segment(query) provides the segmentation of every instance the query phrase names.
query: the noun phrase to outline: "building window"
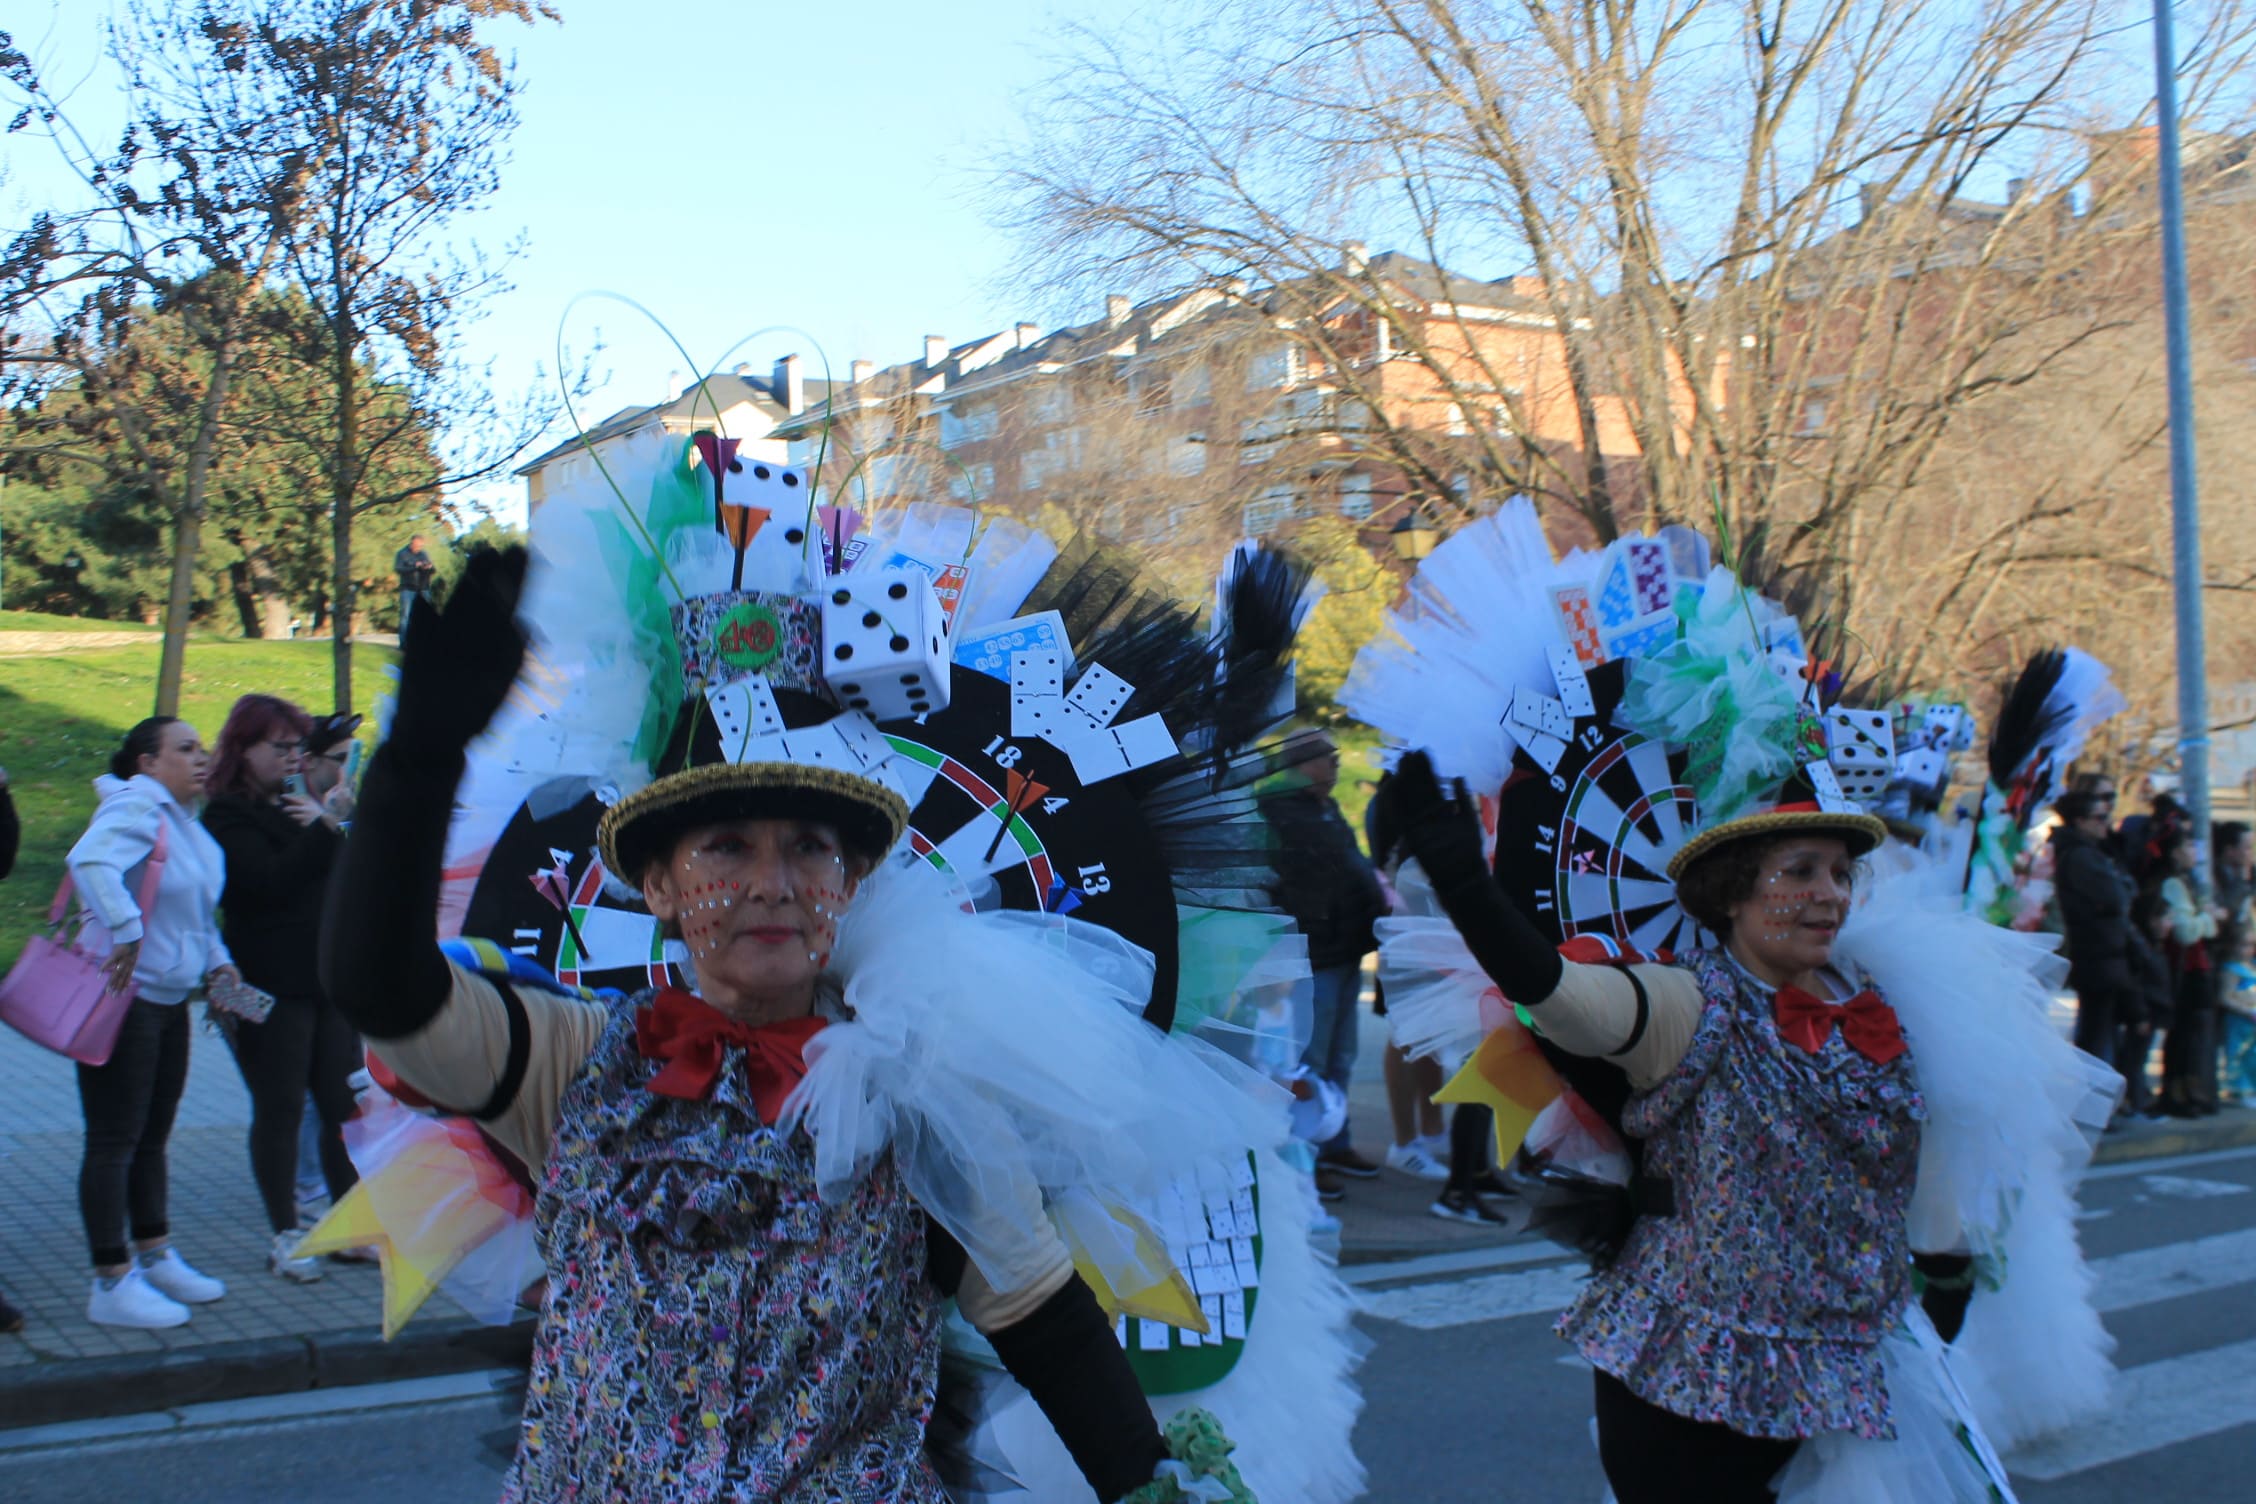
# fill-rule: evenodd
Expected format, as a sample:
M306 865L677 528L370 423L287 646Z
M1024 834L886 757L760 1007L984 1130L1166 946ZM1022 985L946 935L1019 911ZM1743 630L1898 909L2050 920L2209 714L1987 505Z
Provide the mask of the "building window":
M1171 442L1168 457L1168 469L1174 476L1191 477L1203 473L1207 460L1206 452L1207 448L1203 435L1189 434L1177 438Z
M1374 502L1371 475L1365 472L1352 472L1341 475L1339 490L1339 509L1341 517L1355 521L1366 521L1374 512Z
M1139 416L1155 416L1165 412L1172 404L1172 385L1169 373L1163 370L1146 368L1131 373L1130 384Z
M961 409L950 408L942 410L940 425L940 441L943 448L952 448L964 444L992 439L999 429L999 415L992 406Z
M1823 432L1828 414L1828 403L1823 397L1809 397L1804 400L1795 432L1801 435L1814 435Z
M1244 531L1253 536L1261 536L1292 520L1299 514L1298 496L1290 486L1271 487L1243 508Z
M1047 426L1062 423L1071 415L1072 405L1070 390L1060 382L1053 382L1036 391L1029 403L1029 413L1035 424Z
M1211 399L1211 378L1207 366L1202 363L1176 369L1171 378L1171 393L1174 404L1181 407L1194 407L1206 405Z
M991 464L980 464L968 467L968 476L964 469L950 468L948 487L951 496L960 501L972 502L993 496L995 485L995 467Z
M1290 386L1299 378L1300 362L1297 346L1282 345L1256 352L1247 367L1247 390L1257 390Z

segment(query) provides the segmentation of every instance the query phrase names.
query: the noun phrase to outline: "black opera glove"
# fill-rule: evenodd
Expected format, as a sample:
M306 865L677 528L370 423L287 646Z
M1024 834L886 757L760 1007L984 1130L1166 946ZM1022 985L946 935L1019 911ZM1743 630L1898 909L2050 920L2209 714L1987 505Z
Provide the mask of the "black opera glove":
M411 1036L438 1014L451 992L452 978L437 942L436 919L445 844L465 750L504 702L524 660L528 640L514 617L527 566L526 551L514 548L475 550L444 607L418 606L406 622L397 704L388 735L372 759L359 794L354 832L330 877L319 947L320 974L326 994L358 1032L378 1040Z
M1408 752L1398 764L1390 784L1406 845L1425 871L1442 906L1475 960L1511 1001L1534 1007L1556 991L1564 968L1555 946L1514 903L1496 880L1483 853L1483 832L1476 806L1460 782L1445 794L1425 751Z
M410 614L402 644L400 684L387 743L413 761L443 761L463 751L501 708L522 666L528 641L515 615L529 560L525 548L513 545L504 549L476 549L443 607L420 605Z
M1963 1326L1975 1285L1974 1259L1969 1253L1931 1253L1914 1251L1913 1257L1922 1308L1945 1343L1954 1343Z
M1112 1502L1148 1484L1169 1452L1129 1361L1089 1286L1076 1274L1024 1319L986 1335L1004 1367L1037 1403L1099 1499Z
M1386 789L1405 844L1437 888L1458 886L1486 875L1489 870L1483 853L1483 834L1477 808L1459 779L1449 791L1442 788L1427 752L1415 749L1401 758Z

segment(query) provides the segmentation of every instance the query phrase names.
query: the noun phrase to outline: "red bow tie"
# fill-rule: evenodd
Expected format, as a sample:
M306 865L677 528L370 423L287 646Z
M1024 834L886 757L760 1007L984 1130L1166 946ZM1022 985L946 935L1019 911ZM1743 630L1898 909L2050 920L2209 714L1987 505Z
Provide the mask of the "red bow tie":
M1837 1022L1847 1043L1867 1058L1882 1065L1902 1054L1906 1047L1895 1011L1871 991L1860 992L1839 1007L1825 1002L1800 988L1780 987L1775 995L1774 1016L1779 1036L1813 1054L1822 1049Z
M637 1051L646 1059L664 1062L664 1067L646 1085L651 1092L685 1100L705 1100L722 1069L724 1048L733 1044L745 1052L745 1074L762 1121L775 1124L790 1092L805 1076L804 1044L825 1026L826 1020L813 1015L756 1026L732 1020L689 993L668 987L636 1013Z

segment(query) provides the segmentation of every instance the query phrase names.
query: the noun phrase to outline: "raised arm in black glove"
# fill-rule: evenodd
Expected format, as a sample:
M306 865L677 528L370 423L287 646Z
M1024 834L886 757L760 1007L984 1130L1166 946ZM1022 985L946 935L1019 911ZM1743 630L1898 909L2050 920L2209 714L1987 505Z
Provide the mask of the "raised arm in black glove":
M1418 859L1444 909L1472 955L1510 1001L1536 1005L1557 989L1564 967L1555 947L1511 901L1495 879L1483 852L1483 836L1477 809L1461 783L1445 792L1425 751L1406 753L1387 784L1392 818L1410 855Z
M475 552L443 608L424 603L411 614L402 650L401 677L391 731L365 773L350 839L332 877L324 918L320 959L323 988L359 1032L377 1039L404 1037L425 1026L445 1002L451 981L437 941L437 908L445 841L467 747L503 704L523 662L527 641L514 616L528 561L522 547Z

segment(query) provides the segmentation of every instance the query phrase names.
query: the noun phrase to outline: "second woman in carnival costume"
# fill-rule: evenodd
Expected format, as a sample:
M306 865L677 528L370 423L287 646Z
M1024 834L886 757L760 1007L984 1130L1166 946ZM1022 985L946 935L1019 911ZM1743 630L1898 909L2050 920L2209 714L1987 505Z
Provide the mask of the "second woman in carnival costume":
M1178 906L1180 887L1138 897L1167 917L1165 956L1068 915L1108 892L1100 864L1067 869L1027 909L996 905L997 850L1051 790L1026 775L940 844L911 826L934 786L971 775L938 755L910 790L875 720L942 721L954 646L923 573L844 569L855 520L814 508L733 517L720 489L748 467L706 438L647 442L615 466L634 507L591 496L553 498L536 521L532 576L516 553L476 560L444 609L420 612L405 642L397 713L369 774L324 935L326 981L404 1092L477 1120L534 1186L547 1289L508 1498L901 1500L1347 1498L1357 1490L1343 1297L1308 1255L1301 1188L1274 1168L1284 1096L1220 1052L1139 1018L1162 994L1179 1023L1292 971L1274 917ZM1185 1213L1209 1185L1261 1254L1259 1345L1247 1264L1225 1365L1180 1361L1163 1433L1121 1336L1181 1327L1222 1348L1224 1304L1175 1266ZM439 943L438 914L463 922L462 872L473 933L494 892L537 895L561 917L560 972L649 974L632 1001L594 997L522 963ZM1034 715L1020 729L1088 760L1088 781L1174 757L1150 726L1076 737ZM1001 1370L952 1398L940 1382L944 1331ZM1051 561L1021 555L987 578L1008 613ZM886 675L925 704L859 706L885 652L908 652ZM1083 660L1084 689L1135 710L1134 683ZM1107 662L1131 671L1160 624L1141 614ZM1217 814L1208 780L1183 777L1173 797ZM550 837L596 811L589 853ZM1303 1396L1248 1394L1298 1365ZM395 1243L412 1233L413 1208L378 1216ZM543 849L523 873L510 866L526 830ZM1194 918L1236 945L1194 945Z
M1889 830L1842 787L1879 803L1899 770L1889 715L1823 707L1799 626L1678 528L1554 564L1531 509L1522 503L1472 525L1428 560L1391 635L1360 661L1346 698L1406 751L1389 786L1404 839L1448 920L1388 920L1381 960L1398 1032L1412 1048L1458 1052L1543 1159L1618 1182L1574 1232L1597 1271L1558 1329L1594 1367L1599 1457L1620 1504L1680 1499L1931 1504L2012 1497L1993 1447L2074 1420L2104 1400L2108 1350L2075 1244L2070 1186L2115 1083L2046 1025L2047 948L1967 911L1968 852L1874 856ZM2044 756L2045 778L2071 758L2084 721L2068 714Z

